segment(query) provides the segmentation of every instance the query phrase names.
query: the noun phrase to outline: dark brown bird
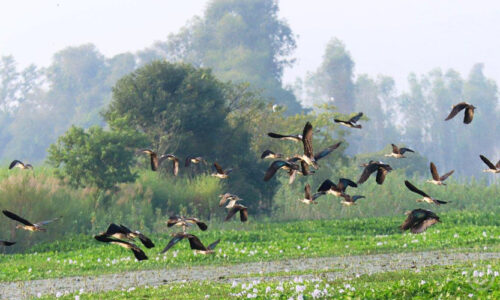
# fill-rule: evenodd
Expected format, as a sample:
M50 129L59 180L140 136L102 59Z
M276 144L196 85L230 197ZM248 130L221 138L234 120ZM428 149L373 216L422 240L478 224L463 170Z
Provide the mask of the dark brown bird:
M405 184L407 188L411 191L420 195L424 197L420 199L417 199L417 202L426 202L426 203L439 205L449 203L446 201L438 200L431 197L427 194L421 190L420 190L417 188L407 180L405 180Z
M383 163L379 161L371 161L367 164L363 164L364 169L358 181L358 185L363 183L369 178L372 173L377 172L376 176L376 180L377 184L382 185L388 172L392 171L392 167L390 165Z
M265 159L269 158L274 159L278 159L283 157L283 155L278 153L274 153L274 152L270 150L266 150L262 153L261 158L261 159Z
M188 238L190 244L190 248L197 253L204 254L209 254L214 253L214 249L220 241L220 239L214 242L207 247L204 246L197 236L183 232L181 232L172 234L172 238L166 246L160 253L164 253L167 251L180 241L184 239L184 238Z
M333 183L331 180L327 179L321 184L317 191L320 193L327 194L332 194L338 197L339 197L343 194L344 194L348 186L350 186L356 188L357 184L351 180L349 179L344 178L340 178L338 184Z
M264 181L269 181L275 174L278 170L282 168L287 171L292 170L298 170L299 166L293 163L286 161L281 160L277 160L272 163L271 164L267 170L264 177Z
M137 152L139 153L148 154L150 157L151 170L153 171L157 171L162 162L168 157L165 155L161 155L158 159L158 157L157 153L150 149L142 149Z
M225 219L224 221L228 221L229 220L238 212L240 213L240 218L241 222L246 222L248 219L248 211L246 206L239 204L235 204L228 212L228 214Z
M500 173L500 160L498 161L496 165L492 165L494 164L488 159L485 156L481 155L480 155L481 160L488 166L488 169L483 170L483 172L498 173Z
M11 169L15 167L17 167L24 170L29 169L33 169L33 166L30 164L26 164L19 160L13 160L9 166L9 169Z
M405 158L405 156L403 154L406 152L414 152L414 151L408 148L398 148L395 144L391 144L392 148L392 152L389 154L385 154L384 156L388 157L401 158Z
M0 246L11 246L15 244L15 242L12 242L0 240Z
M475 111L476 107L466 102L461 102L453 106L451 111L447 118L444 120L446 121L451 119L457 115L461 110L465 109L464 118L463 123L468 124L472 122L474 114L474 109Z
M176 176L178 175L179 167L179 158L172 154L168 154L164 157L168 160L171 160L172 162L172 172L174 176Z
M185 167L191 166L189 165L192 164L199 164L201 162L205 163L205 161L202 157L198 156L199 157L192 156L188 156L185 161Z
M411 232L415 234L422 233L429 227L440 221L439 217L434 213L432 211L424 209L415 209L410 212L407 212L407 217L403 224L399 228L404 231L410 229Z
M318 167L314 154L312 141L313 133L313 127L311 123L307 122L303 130L302 141L304 150L304 154L301 157L307 164L308 165L312 166L317 169Z
M362 198L365 198L365 196L359 195L350 196L350 195L344 193L340 195L343 199L341 200L341 204L347 206L356 205L356 201Z
M52 222L59 220L61 217L56 218L51 220L43 221L36 223L32 223L21 217L9 211L5 210L2 210L3 214L9 218L18 222L22 223L22 225L20 224L16 225L16 228L21 229L27 230L32 232L39 231L45 232L47 230L41 226L43 226Z
M144 251L134 244L129 242L118 239L115 239L111 238L104 234L105 235L98 235L94 236L95 239L100 242L108 243L117 245L126 249L128 249L132 251L135 257L138 261L147 260L148 258L144 252Z
M186 228L195 225L195 224L203 231L207 230L208 226L203 222L196 218L190 218L175 216L171 216L167 221L167 227L177 226L181 226L183 228L183 232L185 232Z
M218 178L223 179L227 178L230 173L232 172L232 169L222 169L222 167L216 162L215 161L213 165L216 170L216 172L210 175Z
M132 231L128 228L123 225L119 225L112 223L108 226L107 232L100 234L115 238L123 240L132 240L138 238L144 246L148 248L152 248L155 246L151 239L146 236L138 231Z
M363 114L364 113L360 112L348 120L346 121L338 119L334 119L335 123L338 123L347 127L352 128L356 128L360 129L363 127L359 124L356 124L363 115Z
M311 189L309 184L306 184L304 190L305 195L303 199L299 199L302 203L309 204L317 204L317 202L315 200L321 196L325 194L323 193L319 193L311 194Z
M430 164L430 171L433 179L431 180L427 180L428 183L431 183L437 185L447 185L442 181L445 181L450 175L454 173L454 170L451 171L447 173L440 177L436 167L432 161Z

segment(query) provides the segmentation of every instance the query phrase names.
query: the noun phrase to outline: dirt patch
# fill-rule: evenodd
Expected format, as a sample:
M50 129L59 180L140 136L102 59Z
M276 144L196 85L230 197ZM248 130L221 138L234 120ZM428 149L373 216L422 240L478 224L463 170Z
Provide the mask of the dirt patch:
M73 293L82 290L86 293L125 289L147 285L154 286L183 281L199 281L208 280L219 283L236 281L237 282L246 282L253 279L268 280L285 280L295 276L266 276L267 273L315 270L324 270L323 276L331 280L341 278L352 277L356 275L369 274L436 265L450 265L467 261L500 259L500 253L481 253L477 252L461 253L433 251L429 252L423 252L353 256L295 259L278 261L250 263L225 266L202 266L157 270L146 270L96 276L83 276L5 283L0 283L0 299L19 299L35 297L39 295L44 295L68 292ZM312 277L318 275L304 275L303 278ZM243 275L251 275L251 277L237 278ZM254 274L261 274L256 278Z

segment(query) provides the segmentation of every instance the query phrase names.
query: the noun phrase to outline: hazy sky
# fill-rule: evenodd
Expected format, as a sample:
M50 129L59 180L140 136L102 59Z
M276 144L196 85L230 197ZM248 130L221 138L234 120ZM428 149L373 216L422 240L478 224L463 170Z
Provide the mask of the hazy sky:
M281 0L280 5L281 11L280 15L288 21L294 33L298 35L297 65L286 71L285 81L290 82L296 77L313 70L320 64L325 46L330 38L337 37L345 42L356 64L355 73L384 74L395 77L399 87L403 87L409 72L424 73L436 67L455 69L466 75L475 62L485 62L487 75L500 82L500 1L383 0L373 1L330 1L308 0ZM127 51L134 51L145 48L157 40L164 40L168 34L176 31L195 15L201 15L208 0L162 1L149 0L135 1L88 0L84 1L20 0L16 1L0 0L0 55L13 54L22 67L32 62L44 66L49 64L53 53L67 46L93 42L102 53L108 56Z

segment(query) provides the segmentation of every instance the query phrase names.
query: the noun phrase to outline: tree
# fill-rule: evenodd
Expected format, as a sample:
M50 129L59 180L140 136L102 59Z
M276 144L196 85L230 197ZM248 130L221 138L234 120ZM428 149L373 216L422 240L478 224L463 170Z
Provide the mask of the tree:
M86 130L80 127L72 126L64 135L58 138L57 142L51 145L48 150L49 154L47 161L53 166L58 169L56 174L62 179L67 180L69 184L75 187L84 187L91 186L96 187L102 190L108 190L113 188L119 183L134 181L137 175L131 171L135 151L133 149L143 146L145 141L144 137L139 134L134 130L115 130L105 131L102 127L94 126ZM124 118L114 120L114 125L122 125L121 128L126 128L126 122L129 122Z
M292 64L293 60L290 56L296 47L295 37L287 23L278 17L279 8L276 0L213 0L208 5L203 17L194 19L176 35L170 35L167 41L156 44L139 55L143 60L154 59L161 57L174 61L190 62L196 66L211 68L216 76L223 81L229 80L240 83L248 82L257 89L262 89L262 95L268 98L273 102L288 106L288 113L296 113L301 111L301 107L290 90L283 88L282 83L283 69Z
M319 68L313 73L308 75L307 84L309 89L310 97L316 99L325 99L322 102L328 101L337 107L340 112L347 114L353 112L355 105L354 91L355 92L353 79L354 75L353 71L354 67L354 63L343 42L335 38L330 41L327 45L323 57L323 61Z

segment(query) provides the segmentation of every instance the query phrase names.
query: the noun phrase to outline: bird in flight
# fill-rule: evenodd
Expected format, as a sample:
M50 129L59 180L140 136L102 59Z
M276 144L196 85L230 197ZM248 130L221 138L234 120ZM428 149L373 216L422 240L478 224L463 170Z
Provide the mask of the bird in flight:
M152 248L155 246L151 239L146 236L138 231L132 231L128 228L123 225L119 225L111 223L105 232L101 234L106 236L111 237L122 240L132 240L138 238L144 246L148 248Z
M442 181L445 181L448 177L454 173L454 170L451 171L447 173L440 177L436 167L432 161L430 164L430 171L432 176L432 180L427 180L428 183L431 183L437 185L447 185Z
M126 249L128 249L132 251L135 257L138 261L147 260L148 258L142 249L141 249L136 245L132 243L118 239L111 238L105 234L100 234L102 235L98 235L94 236L95 239L100 242L108 243L117 245Z
M21 229L27 230L32 232L39 231L45 232L46 230L43 226L58 220L62 217L55 218L50 220L43 221L36 223L32 223L29 221L17 215L16 214L6 210L2 210L3 214L9 218L16 221L21 223L16 226L16 228Z
M492 165L494 164L488 159L485 156L481 155L480 156L481 160L488 166L488 169L484 169L483 172L498 173L500 173L500 160L498 161L496 165Z
M412 233L416 234L424 232L427 228L435 224L440 221L439 217L434 213L432 211L424 209L415 209L410 212L407 212L407 218L400 227L401 230L405 231L409 229Z
M438 200L433 198L421 190L417 188L407 180L405 180L405 184L407 188L411 191L420 195L424 197L420 199L417 199L417 202L426 202L426 203L439 205L449 203L446 201Z
M157 171L162 162L166 159L167 159L167 156L165 155L160 155L162 156L158 157L157 153L152 150L147 148L148 149L142 149L137 152L139 153L148 154L150 157L151 170L153 171Z
M347 121L338 119L334 119L334 122L350 128L356 128L361 129L362 127L362 125L358 124L356 124L358 121L363 115L363 114L364 113L360 112L348 120Z
M398 148L395 144L391 144L392 148L392 152L388 154L383 155L387 157L401 158L405 158L404 153L407 152L414 152L414 151L408 148Z
M33 166L30 164L26 164L19 160L13 160L9 166L9 169L11 169L15 167L17 167L24 170L29 169L33 169Z
M376 176L376 180L377 184L381 185L384 181L387 174L389 172L393 170L391 166L382 162L378 161L370 161L369 163L361 165L364 169L358 181L358 185L363 183L369 178L372 173L377 172Z
M304 190L305 195L303 199L299 199L300 202L307 204L317 204L317 202L315 200L321 196L325 194L321 193L319 193L311 194L311 188L309 184L306 184Z
M216 162L215 161L213 165L216 170L216 172L211 174L213 176L218 178L223 179L227 178L228 176L232 171L232 169L222 169L222 167Z
M476 108L475 106L466 102L461 102L453 106L451 111L445 120L446 121L451 119L457 115L461 110L465 109L464 118L463 123L468 124L472 122L474 115L474 111Z

